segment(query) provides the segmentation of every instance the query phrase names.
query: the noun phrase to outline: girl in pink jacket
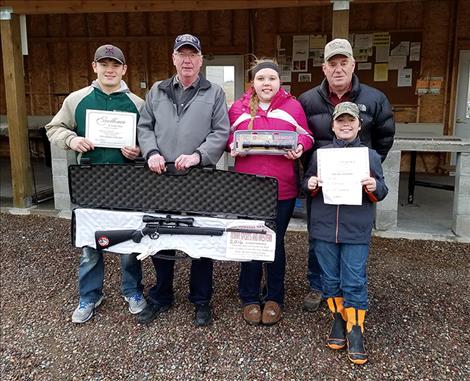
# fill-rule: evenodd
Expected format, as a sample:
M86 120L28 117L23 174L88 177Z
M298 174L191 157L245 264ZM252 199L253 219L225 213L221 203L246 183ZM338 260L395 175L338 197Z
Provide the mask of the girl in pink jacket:
M263 301L260 300L260 288L263 270L262 263L257 261L243 262L241 266L239 292L243 307L243 317L248 324L256 325L261 322L266 325L276 324L281 318L284 301L285 251L284 246L284 236L295 205L295 201L298 194L298 180L296 166L296 160L306 151L313 147L313 138L307 124L305 115L300 103L280 86L280 69L274 60L258 60L252 69L253 81L249 90L233 104L229 111L231 131L227 145L235 159L235 170L240 172L275 177L278 181L278 199L276 223L276 246L274 262L266 264L266 284L263 290ZM298 143L296 149L288 151L283 155L249 155L243 156L234 152L234 131L239 130L252 130L258 130L295 131L298 135ZM264 308L261 312L261 302L265 303Z

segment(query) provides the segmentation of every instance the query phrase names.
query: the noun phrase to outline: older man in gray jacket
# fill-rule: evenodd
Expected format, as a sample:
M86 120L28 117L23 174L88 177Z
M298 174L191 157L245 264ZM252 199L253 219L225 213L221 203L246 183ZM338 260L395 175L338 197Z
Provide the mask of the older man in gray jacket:
M166 171L168 163L174 163L176 170L184 170L195 165L215 165L223 153L229 134L229 122L224 92L221 87L206 80L200 73L203 61L200 40L189 33L176 37L172 59L177 72L173 77L153 85L147 96L144 108L141 114L138 126L138 138L141 150L151 170L159 174ZM202 258L192 261L191 267L189 300L195 305L195 325L202 326L210 324L212 320L210 301L212 294L212 278L213 264L211 259ZM139 322L148 323L154 320L158 314L169 309L174 301L173 283L174 261L152 258L157 278L157 284L149 290L149 304L139 315ZM169 255L175 255L174 250L164 252Z

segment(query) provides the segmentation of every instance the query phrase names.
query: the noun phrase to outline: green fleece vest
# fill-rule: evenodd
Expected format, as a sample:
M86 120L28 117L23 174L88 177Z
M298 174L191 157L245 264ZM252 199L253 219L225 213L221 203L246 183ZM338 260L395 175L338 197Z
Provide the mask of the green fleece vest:
M85 136L86 114L86 109L109 111L131 112L137 114L137 122L139 117L139 112L135 105L126 93L120 92L107 94L96 88L92 92L81 100L77 106L75 114L75 120L77 127L76 131L78 136ZM131 162L123 156L120 149L114 148L108 148L96 147L94 150L83 153L81 158L89 158L92 163L113 163L115 164Z

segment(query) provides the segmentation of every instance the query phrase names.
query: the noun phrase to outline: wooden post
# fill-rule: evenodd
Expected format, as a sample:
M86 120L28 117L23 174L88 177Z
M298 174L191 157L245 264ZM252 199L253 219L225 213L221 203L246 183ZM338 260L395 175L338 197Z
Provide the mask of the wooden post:
M19 16L15 14L11 14L11 20L1 20L1 37L7 114L10 154L12 182L13 206L19 208L31 207L32 185L31 167L25 97L24 74L21 46L20 27Z
M348 39L349 35L349 1L338 1L334 0L333 3L333 9L332 32L332 39L339 38Z

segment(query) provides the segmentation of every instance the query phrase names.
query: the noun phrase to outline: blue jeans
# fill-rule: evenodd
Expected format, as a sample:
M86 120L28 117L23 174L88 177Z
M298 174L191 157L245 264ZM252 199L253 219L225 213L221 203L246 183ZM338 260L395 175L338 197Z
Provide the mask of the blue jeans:
M344 307L352 307L363 310L367 310L368 306L367 285L367 279L366 268L369 249L367 244L347 244L341 243L337 244L320 240L313 240L313 244L315 252L322 270L323 293L325 298L342 296L344 299Z
M313 243L314 239L310 238L309 239L308 264L307 277L309 283L310 289L319 292L321 292L323 288L321 278L321 270L314 248ZM311 208L311 198L307 197L306 207L307 211L307 228L310 233L310 225L309 227Z
M104 267L103 253L96 250L90 247L83 247L80 259L78 287L79 291L80 301L88 303L96 302L103 295ZM121 270L121 291L124 296L130 297L139 292L141 293L143 289L142 282L142 273L141 262L136 258L138 254L120 254Z
M309 283L310 289L316 291L321 292L323 288L322 283L321 272L321 268L316 254L314 248L312 241L315 239L309 238L308 266L307 277Z
M278 201L277 207L276 228L276 240L275 257L273 262L265 264L266 283L263 297L264 301L274 301L281 305L284 305L284 296L285 292L284 285L286 259L285 254L284 239L287 228L295 206L295 199ZM241 267L239 283L239 294L243 305L260 303L260 287L263 270L263 263L259 261L241 262Z
M205 258L191 260L190 281L190 288L189 299L192 304L205 304L210 302L213 290L213 259ZM173 283L174 275L174 269L175 261L171 260L152 257L152 262L154 266L157 280L155 285L149 291L148 295L151 302L165 305L173 303L174 299ZM164 250L159 252L161 254L174 256L176 254L174 250Z

